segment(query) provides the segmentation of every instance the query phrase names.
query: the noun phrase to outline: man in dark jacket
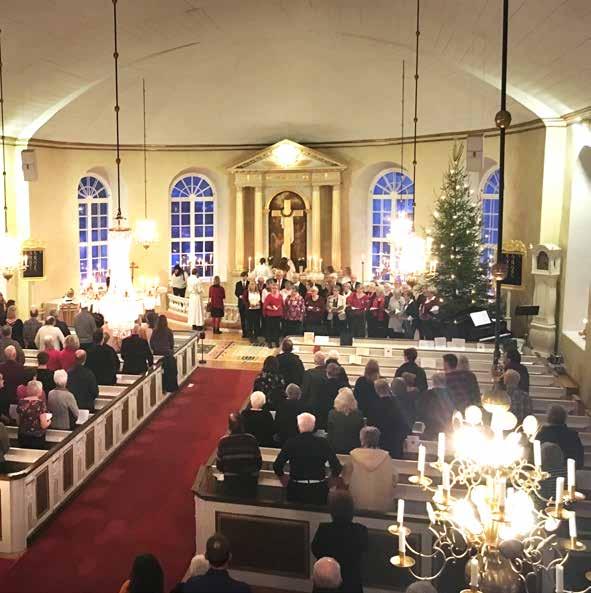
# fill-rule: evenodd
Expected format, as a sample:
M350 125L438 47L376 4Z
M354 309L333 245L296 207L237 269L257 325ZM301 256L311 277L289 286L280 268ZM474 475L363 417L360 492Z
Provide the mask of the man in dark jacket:
M326 386L327 380L325 363L326 357L326 353L322 351L317 351L314 355L314 361L315 367L304 372L302 384L302 402L308 409L312 402L318 400L320 395L324 393Z
M574 459L578 470L584 468L584 448L577 432L566 425L567 415L566 411L561 405L553 405L549 410L547 416L547 424L541 429L536 437L542 444L548 442L557 444L562 451L565 459Z
M281 346L282 353L277 356L277 360L279 367L279 373L283 376L286 385L293 383L301 387L302 386L305 369L301 360L297 354L293 353L293 343L291 339L285 338L282 343Z
M520 381L517 389L529 394L529 373L526 367L521 362L521 355L517 349L513 347L505 352L504 359L504 370L514 370L518 372L520 376Z
M0 389L0 414L8 415L11 404L17 403L16 391L18 386L26 383L31 378L23 364L17 361L17 351L15 346L10 345L5 348L3 353L5 358L4 362L0 363L0 373L3 378L3 385Z
M36 307L32 307L30 311L30 318L23 323L23 333L24 347L28 349L36 349L35 341L35 337L39 328L43 325L38 318L39 312Z
M114 349L107 344L103 344L104 336L102 329L97 329L93 335L93 345L87 349L87 358L86 367L94 373L96 380L99 385L115 385L117 382L117 374L120 368L120 361L118 356Z
M132 330L132 334L123 340L121 344L121 356L123 360L123 373L128 374L142 374L146 372L149 367L153 365L153 355L147 341L143 339L139 336L140 327L136 325Z
M92 413L95 411L95 401L99 393L96 379L92 371L85 367L86 359L86 351L80 349L76 351L76 363L68 372L68 376L67 389L73 394L80 409L85 409Z
M404 350L403 354L405 362L398 368L395 374L395 377L401 377L405 372L413 374L416 376L416 386L419 392L423 392L428 389L428 385L425 370L415 363L418 355L416 348L409 348Z
M249 585L243 582L231 578L228 572L228 567L231 560L230 544L227 538L221 533L216 533L207 540L205 556L210 565L210 569L203 575L190 578L187 582L179 586L176 590L185 593L209 593L213 592L236 593L250 593L251 589Z
M57 310L54 310L50 311L50 316L53 316L55 319L55 326L59 328L62 332L65 338L66 337L71 334L70 330L66 322L62 320L59 319Z
M248 272L243 271L240 276L240 280L236 282L235 287L234 293L237 299L240 318L241 322L241 327L243 337L246 335L246 325L247 309L246 304L243 298L244 293L248 286Z
M326 504L329 489L325 468L327 461L330 465L332 478L337 478L342 470L341 464L326 439L314 435L315 417L307 412L298 416L297 421L300 434L288 440L280 452L274 464L273 468L283 485L287 487L287 500L294 502L300 502L309 504L322 505ZM290 462L290 473L288 478L284 473L285 464Z
M294 383L287 385L285 392L287 398L279 402L277 409L275 419L275 432L278 439L279 446L282 446L290 438L298 435L297 416L305 411L301 402L301 388Z
M368 529L363 525L353 522L354 514L354 502L350 493L343 490L334 490L329 496L329 509L332 519L332 523L320 523L311 546L312 552L317 559L324 557L334 558L340 564L342 579L342 590L351 593L359 593L363 592L362 577L362 566L368 547Z

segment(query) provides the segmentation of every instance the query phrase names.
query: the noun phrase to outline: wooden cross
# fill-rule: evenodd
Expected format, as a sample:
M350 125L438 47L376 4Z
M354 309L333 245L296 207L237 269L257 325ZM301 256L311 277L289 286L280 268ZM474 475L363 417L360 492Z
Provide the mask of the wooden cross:
M131 274L131 279L133 284L134 278L134 273L136 269L139 269L139 267L135 262L131 262L130 266Z

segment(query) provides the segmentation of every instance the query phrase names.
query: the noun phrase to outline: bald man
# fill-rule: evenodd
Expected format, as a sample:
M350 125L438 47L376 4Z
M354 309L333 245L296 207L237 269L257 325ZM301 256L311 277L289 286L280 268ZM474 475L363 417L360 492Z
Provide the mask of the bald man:
M4 386L0 391L0 414L8 415L10 405L17 403L17 389L20 385L24 385L30 378L29 374L23 364L18 361L18 353L15 346L9 344L2 352L4 361L0 365L0 373L3 377L4 381Z
M25 356L23 351L20 345L16 340L12 339L12 330L11 326L7 325L1 328L0 333L0 363L4 362L5 358L4 354L5 350L8 346L13 346L16 351L16 359L20 364L24 364L25 360Z
M313 571L313 592L319 593L335 591L339 591L342 585L341 570L339 563L334 558L328 557L322 557L314 564Z

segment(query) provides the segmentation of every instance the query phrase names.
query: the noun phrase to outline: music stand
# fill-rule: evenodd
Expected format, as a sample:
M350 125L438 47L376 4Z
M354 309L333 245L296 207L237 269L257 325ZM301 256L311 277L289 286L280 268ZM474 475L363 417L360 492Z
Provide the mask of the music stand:
M517 306L515 310L515 317L524 316L527 318L526 323L526 328L524 348L525 346L531 350L531 345L529 342L529 329L531 320L530 318L538 315L540 307L533 305L527 306Z

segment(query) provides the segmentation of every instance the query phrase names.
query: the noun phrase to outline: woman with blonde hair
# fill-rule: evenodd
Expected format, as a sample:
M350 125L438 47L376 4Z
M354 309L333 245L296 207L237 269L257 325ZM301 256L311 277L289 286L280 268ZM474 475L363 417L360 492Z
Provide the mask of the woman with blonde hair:
M10 305L6 311L6 319L5 324L11 327L12 332L11 335L12 339L18 342L22 349L25 347L23 334L23 330L24 326L22 320L18 318L17 314L17 310L15 305Z
M357 402L350 388L345 387L340 389L334 401L334 408L329 412L327 426L328 439L333 449L337 453L347 454L353 449L359 446L359 436L361 428L364 426L364 420L357 408Z

